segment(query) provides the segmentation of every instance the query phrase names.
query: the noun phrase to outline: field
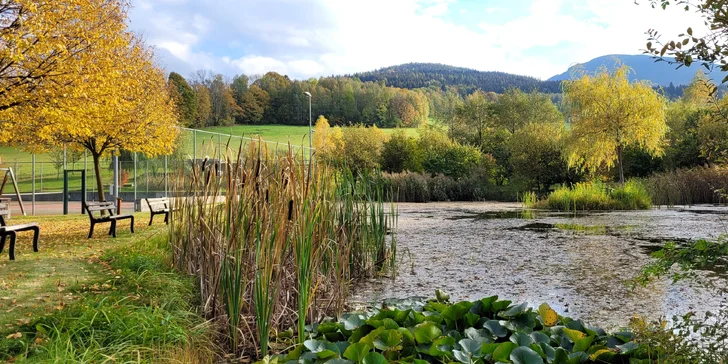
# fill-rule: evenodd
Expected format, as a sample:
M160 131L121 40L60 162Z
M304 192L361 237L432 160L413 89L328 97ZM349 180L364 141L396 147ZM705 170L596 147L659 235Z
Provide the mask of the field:
M308 126L272 125L237 125L229 127L210 127L196 133L196 142L192 131L186 131L182 133L181 145L184 151L183 156L187 158L200 158L213 155L219 151L220 143L224 146L228 143L228 139L220 134L232 136L230 147L236 149L239 145L240 137L247 138L255 138L259 136L266 141L274 144L279 143L278 147L283 149L289 141L292 146L308 146ZM12 167L16 172L19 184L19 189L23 192L32 192L31 178L32 172L31 162L32 158L31 154L19 148L7 146L0 146L0 167ZM52 154L37 154L36 159L36 192L61 191L63 185L61 169L54 164ZM139 190L156 190L160 184L159 169L163 162L163 158L157 158L150 161L154 168L154 172L150 177L153 186L147 186L145 162L139 160L137 177ZM87 184L90 189L95 188L95 183L93 179L93 169L90 155L87 159ZM112 174L110 169L104 168L111 162L105 158L102 162L103 177L107 184L112 183ZM80 189L80 175L75 175L69 179L71 191ZM72 166L69 162L69 169L83 169L84 162L82 158ZM408 135L417 136L416 128L405 129ZM397 129L382 129L387 136ZM132 170L131 162L122 162L129 165L123 169ZM12 193L12 187L7 186L4 193ZM128 187L124 190L130 191L134 188Z

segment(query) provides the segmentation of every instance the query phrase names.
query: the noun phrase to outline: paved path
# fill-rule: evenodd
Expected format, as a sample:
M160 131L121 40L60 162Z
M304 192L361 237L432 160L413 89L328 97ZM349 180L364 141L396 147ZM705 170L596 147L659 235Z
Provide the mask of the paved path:
M59 201L39 201L35 203L35 215L61 215L63 212L63 202ZM70 201L68 209L69 214L81 214L81 203L78 201ZM10 203L11 212L13 216L20 216L22 215L20 207L16 201L11 201ZM132 213L134 209L134 203L130 201L122 203L122 213ZM24 201L25 211L28 216L33 215L32 203L29 201Z

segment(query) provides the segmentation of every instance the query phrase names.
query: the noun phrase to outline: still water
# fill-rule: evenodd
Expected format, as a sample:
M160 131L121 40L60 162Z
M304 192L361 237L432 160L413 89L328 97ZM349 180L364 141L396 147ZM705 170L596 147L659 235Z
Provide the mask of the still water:
M450 294L452 300L473 300L492 295L518 302L528 302L534 307L546 301L561 314L580 319L607 329L623 328L635 314L653 319L694 312L714 311L727 300L714 290L692 282L673 283L667 279L658 280L645 287L632 290L625 284L651 259L649 254L667 241L683 242L703 238L715 238L728 232L728 207L706 205L656 209L644 211L577 213L523 212L518 204L492 203L432 203L428 204L398 204L398 274L394 280L385 278L358 285L354 290L352 300L355 305L376 302L389 298L432 297L436 288ZM723 272L699 272L702 280L710 280L721 285L727 281Z

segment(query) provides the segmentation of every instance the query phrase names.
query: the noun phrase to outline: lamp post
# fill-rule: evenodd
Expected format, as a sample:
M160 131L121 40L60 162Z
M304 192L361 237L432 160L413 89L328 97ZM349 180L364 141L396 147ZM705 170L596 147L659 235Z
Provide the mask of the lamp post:
M311 163L312 159L312 114L311 110L312 110L311 106L312 102L312 96L310 92L305 92L304 94L308 97L309 101L309 163Z

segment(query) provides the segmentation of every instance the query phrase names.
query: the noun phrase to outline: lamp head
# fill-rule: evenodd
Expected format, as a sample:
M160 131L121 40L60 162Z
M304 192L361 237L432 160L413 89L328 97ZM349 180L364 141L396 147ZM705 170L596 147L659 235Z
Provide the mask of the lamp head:
M309 93L311 92L304 92L304 93L307 97L311 98L313 96Z

